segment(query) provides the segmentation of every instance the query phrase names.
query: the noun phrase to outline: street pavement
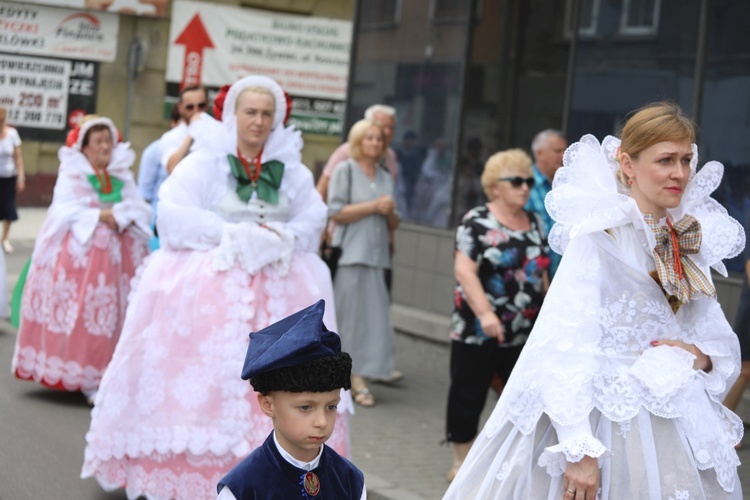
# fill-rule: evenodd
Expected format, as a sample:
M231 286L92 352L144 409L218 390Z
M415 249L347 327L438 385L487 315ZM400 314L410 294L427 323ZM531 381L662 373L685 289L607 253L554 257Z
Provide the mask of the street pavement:
M438 342L397 332L396 339L397 367L405 373L404 379L396 384L369 384L378 404L371 408L357 407L351 422L351 438L354 463L363 470L370 500L403 500L440 499L448 486L444 476L452 461L451 448L443 443L445 405L448 382L448 342ZM81 394L52 391L32 383L14 379L9 369L15 340L15 331L5 320L0 320L0 500L53 499L124 500L126 495L121 491L106 493L91 479L79 479L86 433L90 420L90 409ZM17 251L5 257L8 267L8 286L12 287L33 246L33 239L44 216L42 209L22 209L20 222L14 226L10 237ZM750 452L746 449L739 451L740 460L747 463L739 468L744 493L750 496ZM745 421L750 421L750 400L745 398L739 412ZM487 418L497 398L490 393L482 420Z

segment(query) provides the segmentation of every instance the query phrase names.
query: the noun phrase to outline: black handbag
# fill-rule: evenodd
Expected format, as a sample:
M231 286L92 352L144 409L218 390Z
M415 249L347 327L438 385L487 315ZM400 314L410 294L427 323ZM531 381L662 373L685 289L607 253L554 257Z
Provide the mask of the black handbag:
M342 248L339 246L330 246L327 241L323 241L321 248L321 259L325 262L329 269L331 274L332 281L335 277L338 264L338 261L342 254Z
M344 241L345 236L348 225L345 225L341 236L340 244L335 246L328 244L327 238L324 239L321 247L320 254L321 258L329 268L332 281L335 277L339 260L343 252L343 249L341 245ZM352 179L351 164L347 161L348 177L348 193L347 204L351 204L351 181Z

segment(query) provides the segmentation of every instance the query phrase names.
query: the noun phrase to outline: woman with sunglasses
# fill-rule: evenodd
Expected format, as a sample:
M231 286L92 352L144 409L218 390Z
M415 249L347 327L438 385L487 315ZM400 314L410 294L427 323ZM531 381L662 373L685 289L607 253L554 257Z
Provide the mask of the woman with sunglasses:
M601 143L590 135L568 148L545 203L555 221L549 242L563 257L536 324L496 407L444 498L593 500L672 499L726 500L743 498L737 468L739 461L734 447L743 435L743 421L720 403L739 373L740 346L717 300L710 268L727 276L722 260L739 254L746 243L744 230L710 195L722 181L723 165L710 161L699 170L694 126L675 103L661 102L640 109L625 122L620 140L610 136Z
M157 224L161 246L141 268L131 296L122 337L99 392L87 440L82 476L94 476L105 489L125 488L129 499L142 496L155 500L200 500L216 498L216 484L229 470L265 440L272 427L250 385L240 378L250 334L325 298L327 304L324 324L336 331L336 320L330 271L317 254L318 243L327 218L327 208L315 188L311 171L301 162L302 136L293 126L285 126L290 104L283 89L269 77L252 75L233 83L222 100L221 122L202 120L197 149L188 155L160 187ZM342 392L336 428L328 443L342 455L348 455L348 412L353 406L348 392Z
M519 148L493 154L487 161L480 180L488 201L485 205L474 208L465 215L457 229L454 272L457 280L451 326L451 381L448 398L446 439L453 443L454 461L447 479L452 480L466 456L477 433L479 420L493 376L497 373L503 382L507 380L538 314L548 283L547 269L549 265L548 250L542 223L535 214L524 210L534 180L530 157Z

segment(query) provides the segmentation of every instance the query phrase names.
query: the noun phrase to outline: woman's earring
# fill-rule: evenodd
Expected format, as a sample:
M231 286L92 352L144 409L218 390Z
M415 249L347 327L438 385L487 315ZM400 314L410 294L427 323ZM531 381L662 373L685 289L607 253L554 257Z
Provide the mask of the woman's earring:
M627 185L632 185L633 183L634 178L628 178L627 183L629 184Z

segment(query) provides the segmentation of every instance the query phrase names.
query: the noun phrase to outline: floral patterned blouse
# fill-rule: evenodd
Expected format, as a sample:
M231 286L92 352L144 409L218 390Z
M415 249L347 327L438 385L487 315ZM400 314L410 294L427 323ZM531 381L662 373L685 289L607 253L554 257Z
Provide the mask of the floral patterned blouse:
M542 224L535 214L528 212L531 228L525 231L511 229L501 224L485 205L470 210L457 228L455 248L478 263L478 276L487 297L504 327L505 342L501 344L483 333L478 319L467 303L465 294L460 284L456 285L454 296L454 309L451 320L451 339L472 344L492 344L502 346L522 345L526 341L541 307L543 298L543 274L550 264L549 252Z

